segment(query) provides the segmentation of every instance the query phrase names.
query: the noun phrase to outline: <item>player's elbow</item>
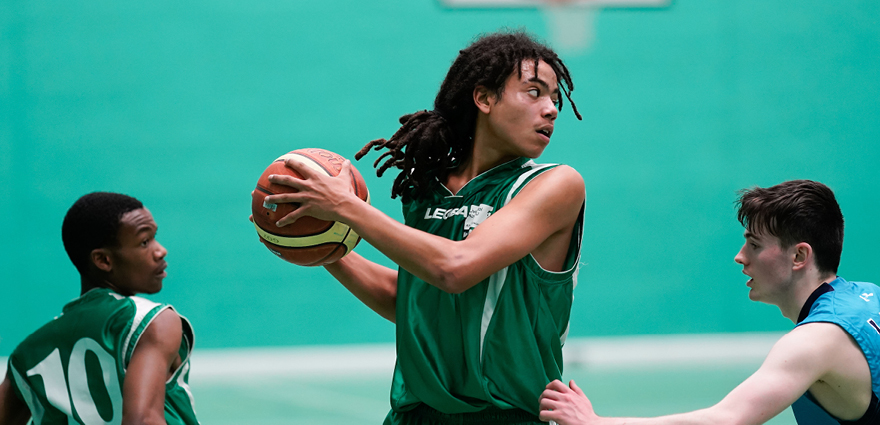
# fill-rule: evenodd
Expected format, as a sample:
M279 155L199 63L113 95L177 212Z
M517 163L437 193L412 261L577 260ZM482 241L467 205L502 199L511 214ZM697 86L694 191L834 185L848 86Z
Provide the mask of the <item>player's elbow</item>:
M461 256L453 256L441 263L431 272L432 276L428 282L445 292L452 294L459 294L467 290L480 282L468 273L468 266Z
M443 291L450 294L460 294L468 289L474 285L469 285L465 282L447 277L440 280L434 285Z

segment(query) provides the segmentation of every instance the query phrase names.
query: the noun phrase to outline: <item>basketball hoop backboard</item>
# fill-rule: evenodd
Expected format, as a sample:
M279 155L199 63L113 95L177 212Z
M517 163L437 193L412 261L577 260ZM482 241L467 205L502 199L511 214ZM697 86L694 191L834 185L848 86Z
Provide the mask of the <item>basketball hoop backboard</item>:
M582 7L609 8L610 7L664 7L669 6L671 0L439 0L444 6L452 8L533 8L546 7L552 5L560 5Z
M593 25L596 13L601 9L610 8L664 8L670 6L671 0L439 0L443 6L452 9L524 9L533 8L541 11L547 24L548 34L552 40L553 46L570 53L578 53L587 50L595 37Z

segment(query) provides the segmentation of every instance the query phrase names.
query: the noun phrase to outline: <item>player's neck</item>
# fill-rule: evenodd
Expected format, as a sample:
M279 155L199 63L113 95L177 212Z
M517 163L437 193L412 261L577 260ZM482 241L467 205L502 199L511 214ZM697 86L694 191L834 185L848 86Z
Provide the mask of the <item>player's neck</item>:
M801 279L796 282L792 289L792 294L788 297L786 302L777 304L783 315L794 323L797 324L801 311L809 298L822 284L831 282L837 277L833 274L829 275L820 275L817 273L808 273Z
M451 192L455 194L465 185L476 177L498 166L517 158L515 157L504 157L496 155L483 155L475 149L470 158L450 173L446 180L445 185Z
M118 293L123 294L123 292L115 285L106 278L106 276L81 276L81 295L82 295L94 289L99 288L104 288L112 290Z
M99 282L89 277L83 276L81 279L81 296L93 289L103 287L96 282Z

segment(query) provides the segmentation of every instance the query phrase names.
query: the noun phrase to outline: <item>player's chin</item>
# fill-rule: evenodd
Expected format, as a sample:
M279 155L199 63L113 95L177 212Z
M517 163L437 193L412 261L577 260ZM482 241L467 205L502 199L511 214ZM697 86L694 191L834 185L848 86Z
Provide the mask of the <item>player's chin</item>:
M164 277L158 277L153 280L150 284L146 285L142 292L146 294L154 294L160 292L163 287L163 281Z
M750 300L759 302L762 301L760 295L754 288L750 288L748 295Z

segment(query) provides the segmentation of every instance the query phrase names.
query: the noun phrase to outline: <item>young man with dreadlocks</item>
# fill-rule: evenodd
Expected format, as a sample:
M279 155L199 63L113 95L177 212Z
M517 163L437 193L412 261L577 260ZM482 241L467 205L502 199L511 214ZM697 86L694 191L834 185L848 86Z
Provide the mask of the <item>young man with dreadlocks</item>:
M870 283L847 281L837 275L843 245L844 225L842 213L831 189L821 183L805 180L794 180L767 188L757 188L743 191L739 200L738 220L745 226L745 243L735 258L749 278L750 299L778 306L784 316L795 324L795 328L776 343L759 369L714 406L692 412L653 418L616 418L598 417L593 411L591 403L573 381L568 386L557 380L550 383L541 398L541 418L565 425L763 424L790 406L799 425L880 424L880 301L880 287Z
M383 267L353 253L325 268L368 307L396 324L398 357L387 424L469 423L538 424L538 397L546 384L562 375L561 348L567 333L579 255L585 197L583 178L571 167L533 163L549 143L562 102L560 90L567 98L573 87L568 70L553 51L522 33L497 33L482 37L458 54L440 88L432 110L401 116L401 128L389 139L374 140L355 156L359 158L373 149L388 149L376 162L389 157L378 169L378 175L393 166L402 170L394 182L392 197L402 196L405 226L355 197L350 190L347 162L338 178L321 176L293 160L287 163L305 179L270 176L270 181L295 187L300 192L266 197L266 203L295 202L302 206L277 223L282 227L305 215L343 222L400 266L398 271Z

